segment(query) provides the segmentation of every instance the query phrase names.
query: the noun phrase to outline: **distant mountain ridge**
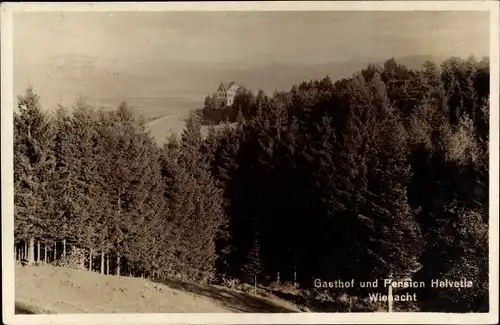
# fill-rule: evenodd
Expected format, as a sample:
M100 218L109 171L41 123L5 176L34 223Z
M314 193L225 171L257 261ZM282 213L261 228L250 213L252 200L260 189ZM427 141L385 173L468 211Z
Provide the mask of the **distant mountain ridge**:
M275 91L289 91L293 85L310 80L321 79L328 75L334 81L351 76L371 64L381 64L390 58L380 59L367 56L357 56L348 60L321 64L289 63L273 63L254 65L245 62L221 63L194 63L178 62L161 67L161 59L150 62L141 62L134 65L126 66L116 60L104 58L94 58L87 56L56 56L44 65L15 68L14 82L16 95L23 93L28 86L28 80L33 86L35 92L41 96L41 101L44 108L51 109L60 103L70 107L78 97L82 96L98 107L113 108L125 101L148 120L156 119L150 124L151 133L161 144L169 133L179 134L184 126L184 119L191 110L202 108L205 96L215 91L221 81L235 81L256 92L261 89L270 95ZM396 58L397 62L413 69L420 68L424 62L429 60L439 64L448 58L429 55L412 55Z
M117 60L84 56L73 55L55 57L45 64L31 67L15 67L15 95L21 94L27 87L29 82L40 95L45 107L55 107L59 102L70 106L78 96L83 96L92 102L116 104L128 98L166 98L161 104L166 112L184 109L177 99L171 103L177 107L169 107L167 98L187 98L186 107L197 101L202 105L205 96L214 91L221 81L233 80L256 92L260 89L271 95L275 90L287 91L295 84L309 80L320 79L328 75L333 81L351 76L371 63L382 63L387 59L380 59L363 56L355 57L349 60L320 64L275 63L252 65L248 63L177 63L173 65L169 63L162 65L160 59L153 62L141 62L135 65L125 66ZM418 68L426 61L442 62L445 58L429 55L413 55L399 58L395 61L411 68ZM153 109L156 116L163 108L157 107ZM148 117L148 107L142 107L143 113Z

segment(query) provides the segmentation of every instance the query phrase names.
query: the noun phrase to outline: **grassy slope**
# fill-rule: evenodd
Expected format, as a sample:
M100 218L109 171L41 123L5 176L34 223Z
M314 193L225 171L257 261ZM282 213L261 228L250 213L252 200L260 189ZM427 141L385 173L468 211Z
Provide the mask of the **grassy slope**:
M24 266L16 265L15 274L15 289L16 313L30 314L49 313L59 314L64 313L145 313L202 312L295 312L299 311L294 306L282 300L265 298L216 286L202 285L176 281L169 281L168 285L155 283L144 279L136 278L101 275L96 273L46 265L40 266Z
M151 121L147 123L148 129L153 137L156 141L158 145L162 146L166 141L167 137L173 134L180 137L185 126L185 120L188 115L186 114L177 114L173 115L169 115L158 118ZM208 132L208 126L203 125L201 129L202 136L206 136ZM216 125L215 128L217 129L221 127L221 125Z

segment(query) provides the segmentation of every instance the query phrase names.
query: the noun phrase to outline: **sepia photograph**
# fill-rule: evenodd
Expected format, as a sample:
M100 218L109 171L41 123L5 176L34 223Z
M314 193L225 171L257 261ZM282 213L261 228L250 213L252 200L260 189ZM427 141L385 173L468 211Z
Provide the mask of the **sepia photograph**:
M388 323L395 320L444 323L466 321L498 322L498 39L498 4L488 1L450 5L430 2L353 2L341 2L167 3L128 4L2 4L2 264L4 317L13 323L41 321L115 323L148 321L186 323L313 324L352 320Z

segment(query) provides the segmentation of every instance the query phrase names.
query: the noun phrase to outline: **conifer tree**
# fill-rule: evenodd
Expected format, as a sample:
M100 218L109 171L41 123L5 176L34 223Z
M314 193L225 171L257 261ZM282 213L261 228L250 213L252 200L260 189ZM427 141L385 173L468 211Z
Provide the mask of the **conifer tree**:
M191 273L192 277L204 276L210 278L215 274L215 264L217 257L215 246L215 241L217 234L224 223L222 194L210 172L209 166L210 158L201 150L203 143L201 136L199 120L195 116L191 116L182 135L180 143L173 142L167 147L164 171L166 178L167 210L168 222L171 226L171 240L169 248L177 259L178 268L184 267L187 273Z
M76 153L76 144L72 136L74 137L72 116L69 115L67 110L64 106L59 106L56 111L54 124L55 132L54 153L56 161L55 171L51 189L55 198L53 207L54 225L56 229L58 229L57 233L51 233L46 244L52 244L58 240L62 240L63 244L63 258L66 254L66 241L69 239L75 239L75 234L74 230L71 226L73 214L73 204L77 189L74 185L74 180L76 176L76 168L78 164Z
M243 275L247 283L253 284L259 280L259 276L263 270L261 262L260 253L260 241L257 232L255 232L250 251L248 253L246 258L246 262L243 268Z
M34 262L35 239L43 239L49 234L54 233L51 210L55 199L51 196L50 185L53 176L55 165L55 160L53 152L53 140L54 134L51 122L46 113L42 111L38 97L30 87L24 95L18 98L18 112L14 113L14 189L15 233L16 237L29 242L28 261Z

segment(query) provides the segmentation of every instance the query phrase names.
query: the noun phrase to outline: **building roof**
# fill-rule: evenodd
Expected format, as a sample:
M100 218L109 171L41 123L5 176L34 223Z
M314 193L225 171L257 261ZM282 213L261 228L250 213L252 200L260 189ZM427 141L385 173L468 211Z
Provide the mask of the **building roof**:
M225 82L227 83L221 82L220 87L219 85L219 90L227 90L231 87L236 84L236 85L241 86L238 83L234 82Z

